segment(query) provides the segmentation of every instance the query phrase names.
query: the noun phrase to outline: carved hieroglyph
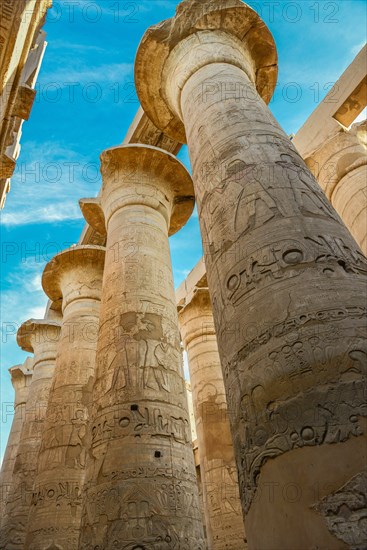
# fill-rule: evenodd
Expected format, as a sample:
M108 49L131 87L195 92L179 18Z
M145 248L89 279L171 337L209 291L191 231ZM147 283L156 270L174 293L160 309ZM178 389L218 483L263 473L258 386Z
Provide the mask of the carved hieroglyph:
M302 539L305 548L324 547L329 549L346 548L345 543L331 530L323 512L314 510L313 487L317 484L325 497L360 472L366 461L364 376L367 360L365 309L366 259L291 143L264 103L271 96L276 74L276 51L271 35L255 12L239 0L186 0L179 5L175 17L149 29L142 39L135 63L136 86L142 106L153 122L170 136L188 143L204 248L206 266L239 474L240 494L246 514L246 534L250 548L294 550Z
M103 184L101 200L107 231L106 259L101 302L100 332L98 341L96 381L93 393L93 412L91 424L92 447L87 465L86 490L84 498L80 548L172 550L184 549L200 550L204 546L184 380L168 236L181 228L191 214L194 202L191 177L181 163L172 154L152 146L126 145L104 151L101 155Z
M318 180L326 195L358 243L365 255L367 255L367 120L353 125L349 131L341 130L316 151L305 161Z
M42 433L54 368L60 329L60 324L56 321L30 319L21 325L17 335L17 340L20 347L27 352L34 352L33 374L25 410L25 416L13 472L12 484L8 496L0 536L0 550L23 550L25 541L27 520L32 498L32 494Z
M28 357L22 365L17 365L9 369L12 383L15 393L13 416L13 420L2 464L0 476L0 525L4 516L4 510L6 499L11 487L14 466L18 448L22 428L25 416L25 408L28 396L28 392L32 377L33 359ZM2 414L5 422L6 415L11 415L10 408L7 403L3 402L2 405L3 409Z
M238 480L234 453L227 410L227 405L210 300L208 288L197 288L191 299L179 306L179 315L181 334L188 358L193 399L194 404L201 475L208 544L210 550L242 550L246 547L242 509L239 496Z
M56 255L45 267L42 280L43 289L52 301L62 300L63 319L61 327L60 341L40 449L29 517L27 538L25 548L32 550L48 549L53 544L62 549L77 549L81 514L81 494L85 473L86 457L88 450L87 429L92 388L95 371L95 358L99 321L99 310L105 254L105 248L91 245L72 247Z

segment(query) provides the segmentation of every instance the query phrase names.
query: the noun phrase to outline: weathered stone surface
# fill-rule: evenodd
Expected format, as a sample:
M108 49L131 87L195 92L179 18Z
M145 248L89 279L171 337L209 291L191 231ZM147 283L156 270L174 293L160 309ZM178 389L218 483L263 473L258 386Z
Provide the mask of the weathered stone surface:
M326 519L330 531L345 543L346 543L351 550L360 550L365 546L367 538L367 521L366 517L367 503L367 470L352 477L344 486L325 497L315 507Z
M36 92L34 88L46 45L45 34L41 29L47 9L51 6L53 0L3 0L0 5L0 209L4 206L6 195L10 189L10 182L20 150L20 143L22 123L29 118Z
M42 280L43 289L52 301L62 300L63 320L61 327L60 341L42 438L32 496L25 549L38 550L49 547L53 544L60 548L77 549L81 516L81 496L85 473L86 458L90 442L87 438L91 394L95 372L95 359L99 322L99 309L105 253L105 248L94 246L75 246L56 255L45 267Z
M339 487L361 471L361 460L367 460L365 430L362 419L366 414L363 398L367 354L364 298L367 261L301 158L256 91L258 58L256 48L264 52L262 41L247 31L245 44L226 23L232 1L214 3L218 9L217 24L209 17L200 17L193 22L189 7L198 5L187 0L178 8L176 17L148 30L138 51L136 68L137 88L142 105L157 126L171 134L183 136L184 126L191 161L211 297L239 474L240 492L246 519L249 548L294 550L301 539L306 547L340 548L341 541L330 532L326 523L318 521L316 511L310 511L308 524L304 520L312 503L305 497L311 479L305 474L308 454L311 447L313 482L322 484L326 465L330 480ZM290 525L286 516L273 512L284 507L283 491L290 470L301 497ZM255 20L251 10L244 8L237 11L236 28L245 28ZM270 504L258 496L266 481L281 487ZM265 39L267 60L275 58L271 42ZM298 469L289 468L291 452L299 456ZM163 52L162 62L153 63L153 51ZM210 10L214 4L207 0L201 8ZM333 453L339 457L339 465L332 459ZM153 98L160 93L156 108Z
M119 548L124 549L143 548L169 550L189 548L195 550L204 548L190 430L168 239L168 234L177 231L191 213L194 205L191 178L182 164L172 155L155 147L128 145L105 150L101 156L103 184L101 200L107 227L107 250L101 304L100 334L98 343L96 381L93 392L93 410L91 426L92 447L88 461L80 545L83 550L99 547L106 549Z
M5 505L8 494L12 485L13 471L25 415L25 408L28 396L29 387L32 379L33 359L28 357L22 365L17 365L9 369L12 383L15 393L13 420L2 464L0 476L0 524L4 516ZM7 421L6 415L10 416L11 411L8 403L2 402L3 412L3 422Z
M60 331L60 324L56 321L30 319L22 325L18 331L17 340L20 347L27 352L34 352L33 374L25 410L25 416L13 472L12 486L7 501L1 529L0 546L1 550L23 550L25 541L27 521L32 498L33 485L36 473L38 456L55 362L57 348Z
M304 123L293 138L294 145L304 159L312 157L313 153L322 147L330 139L342 130L346 130L355 120L367 105L367 69L366 65L367 45L365 44L358 53L351 63L335 83L330 90Z
M341 129L327 140L306 162L310 169L317 179L326 195L358 243L365 255L367 255L367 120L353 125L349 131Z
M239 495L238 480L233 446L227 409L227 405L211 306L208 289L204 287L196 287L192 296L186 296L178 307L181 334L188 357L197 431L200 462L200 469L203 493L206 530L209 548L213 550L242 550L246 547L242 510Z
M135 84L142 107L154 124L172 138L186 144L185 127L177 111L182 112L177 99L185 83L195 71L207 65L207 53L211 54L211 63L220 63L230 56L235 65L240 67L255 80L257 89L267 101L271 100L277 77L277 55L271 34L256 12L240 0L185 0L177 6L176 16L148 29L143 37L138 50L135 62ZM221 81L209 79L201 91L207 94L220 93ZM221 92L233 95L234 90L229 88ZM171 62L173 49L175 61L173 66Z

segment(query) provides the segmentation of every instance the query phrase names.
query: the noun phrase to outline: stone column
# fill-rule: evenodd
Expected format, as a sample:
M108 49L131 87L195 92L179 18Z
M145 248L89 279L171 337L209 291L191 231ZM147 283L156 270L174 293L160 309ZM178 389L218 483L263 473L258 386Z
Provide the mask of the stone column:
M367 255L367 142L366 137L367 121L353 125L349 131L342 129L305 161L317 179L326 195L361 248L365 255Z
M29 514L28 531L25 548L31 550L54 547L73 550L77 550L81 515L81 495L85 472L86 457L88 450L87 431L91 394L95 371L95 358L99 321L99 310L105 252L103 247L87 245L71 247L58 254L46 265L42 280L43 289L52 301L62 300L63 321L61 327L59 350L56 358L55 371L47 411L38 461L38 469L34 484L32 503Z
M28 392L32 377L33 360L29 356L23 364L14 366L9 369L12 383L15 393L13 416L11 428L2 464L0 476L0 524L4 516L6 500L12 484L13 471L25 415L25 408L28 396ZM2 413L3 419L5 423L5 416L11 414L10 409L7 408L7 404L3 402L2 405L3 409Z
M0 537L0 549L5 550L23 550L25 541L27 520L32 498L33 485L35 477L43 427L52 379L60 330L60 324L53 320L40 320L30 319L21 325L17 335L18 345L25 351L34 353L33 374L25 410L25 416L13 472L12 486L7 499Z
M126 145L106 150L101 155L103 184L101 199L107 231L106 259L101 304L101 325L98 344L96 381L93 393L92 444L87 473L80 547L84 550L91 548L158 549L188 548L198 550L204 547L184 379L168 237L183 226L193 210L192 181L184 166L171 154L155 147L142 145Z
M243 550L246 546L242 510L240 501L236 466L227 408L227 404L210 300L208 288L197 288L195 293L191 295L179 309L179 315L181 334L188 358L200 460L200 466L208 544L209 550Z
M261 97L268 101L275 82L276 51L271 36L255 12L239 0L186 0L178 6L176 16L146 31L137 53L135 69L136 87L143 108L154 123L169 135L188 143L205 256L208 279L234 443L249 548L294 550L302 540L304 548L324 547L330 550L364 542L358 523L363 514L361 501L350 502L346 495L363 489L366 452L363 372L367 360L365 310L366 259Z

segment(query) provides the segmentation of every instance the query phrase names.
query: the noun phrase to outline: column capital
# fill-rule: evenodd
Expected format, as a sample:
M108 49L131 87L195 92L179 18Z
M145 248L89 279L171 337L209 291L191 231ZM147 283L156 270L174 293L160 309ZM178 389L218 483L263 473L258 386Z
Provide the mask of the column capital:
M105 248L100 246L92 245L78 245L67 249L56 255L45 267L42 278L42 285L45 292L49 298L55 302L63 298L63 310L66 304L68 304L75 300L88 298L100 300L100 296L105 256Z
M176 291L176 298L177 306L180 322L180 330L185 348L196 338L205 338L209 336L216 336L212 312L212 306L210 298L204 262L200 261Z
M362 122L353 124L349 130L342 128L322 144L306 161L308 166L317 179L329 200L332 200L335 189L341 179L356 169L367 164L367 142L366 138L367 122L366 120Z
M8 369L11 377L11 381L15 392L14 407L25 403L27 398L29 385L32 378L33 370L32 372L33 362L32 358L27 358L23 364L16 365Z
M96 231L103 237L105 238L107 234L105 216L101 205L101 201L100 196L96 198L83 198L79 200L79 205L83 215L87 223Z
M25 351L34 353L37 362L47 359L53 359L56 357L57 345L60 334L61 327L59 323L56 321L41 319L35 319L31 318L23 323L18 330L17 335L17 344Z
M49 302L47 306L45 315L45 319L59 322L60 324L62 321L62 300L60 299L56 301L49 301Z
M101 170L103 181L101 203L105 216L107 225L113 214L119 209L129 205L139 205L148 206L160 211L164 217L168 216L169 235L172 235L182 228L191 216L195 203L193 185L191 177L185 166L172 154L157 147L140 144L116 146L101 153Z
M277 53L273 38L268 28L255 11L240 0L185 0L178 5L175 17L149 28L143 36L135 59L135 83L140 102L144 110L157 127L170 137L182 143L186 142L185 131L180 114L180 95L185 82L199 69L211 63L231 63L243 69L256 86L258 92L265 102L269 102L273 94L277 78Z

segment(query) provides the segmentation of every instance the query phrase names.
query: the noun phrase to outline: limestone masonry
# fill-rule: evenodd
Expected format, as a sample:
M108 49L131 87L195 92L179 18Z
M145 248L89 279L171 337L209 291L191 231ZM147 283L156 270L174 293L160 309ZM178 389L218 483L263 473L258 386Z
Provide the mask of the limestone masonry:
M295 136L287 137L267 106L275 88L278 68L276 47L272 35L255 11L240 0L183 0L172 17L145 31L135 59L135 84L141 105L123 143L101 152L102 187L97 197L79 199L86 224L78 244L56 255L44 269L41 286L50 300L44 319L29 319L18 329L17 344L34 357L9 369L15 392L14 417L0 476L0 550L361 550L366 548L367 424L366 413L367 123L356 119L367 105L366 46L358 55ZM182 230L197 204L204 255L175 293L168 237ZM11 90L21 87L24 59L42 19L36 18L32 32L9 23L7 41L18 39L24 44L22 59L13 59L9 45L6 64L1 69L5 86L9 66L18 67ZM7 191L16 156L10 154L9 128L20 115L6 106L1 111L3 194ZM192 176L176 157L183 143L188 145ZM22 1L6 3L7 21L17 20ZM190 383L184 380L182 349L187 353ZM235 83L240 95L225 94ZM39 2L43 14L50 3ZM25 81L32 97L32 80Z

